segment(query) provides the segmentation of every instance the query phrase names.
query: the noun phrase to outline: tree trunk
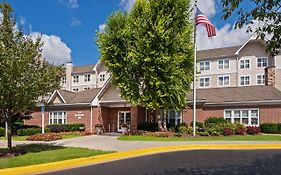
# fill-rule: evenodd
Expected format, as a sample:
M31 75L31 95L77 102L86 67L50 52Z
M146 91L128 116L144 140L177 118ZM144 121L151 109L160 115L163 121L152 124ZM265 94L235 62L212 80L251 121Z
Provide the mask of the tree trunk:
M164 112L163 115L163 130L166 131L167 131L167 125L166 121L167 117L167 111L166 110L162 111Z
M163 131L162 123L161 119L160 110L157 109L156 112L156 117L158 125L158 129L161 131Z
M8 136L7 139L7 143L8 149L11 149L12 147L12 125L11 114L10 117L6 111L5 114L7 122L8 127L6 128L8 129L7 136Z

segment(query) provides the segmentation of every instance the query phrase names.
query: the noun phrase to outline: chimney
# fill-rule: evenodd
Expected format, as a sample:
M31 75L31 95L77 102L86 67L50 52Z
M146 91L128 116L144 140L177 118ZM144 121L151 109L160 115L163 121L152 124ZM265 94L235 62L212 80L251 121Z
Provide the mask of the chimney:
M71 61L69 62L67 62L66 65L66 90L68 91L72 91L72 79L73 65Z
M268 86L275 86L276 76L276 70L275 66L273 66L265 68L265 84Z

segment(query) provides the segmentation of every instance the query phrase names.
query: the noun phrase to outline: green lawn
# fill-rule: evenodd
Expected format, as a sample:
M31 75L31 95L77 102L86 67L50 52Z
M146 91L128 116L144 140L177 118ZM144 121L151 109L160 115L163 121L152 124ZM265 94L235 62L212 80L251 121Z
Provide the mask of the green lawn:
M12 140L15 141L26 141L26 138L29 136L12 136ZM73 138L77 137L81 137L81 135L75 134L70 134L68 135L67 133L66 135L62 135L62 138L65 139ZM0 140L6 140L8 139L4 137L0 137Z
M85 157L111 153L110 151L93 150L80 148L75 148L63 147L47 145L41 145L31 144L33 145L22 146L14 148L12 149L18 149L23 150L28 153L23 155L7 158L0 158L0 169L4 168L15 167L21 166L38 164L43 163L52 162L70 159ZM0 152L5 152L8 150L1 148Z
M196 137L165 137L145 136L121 136L117 139L119 140L124 141L161 141L165 142L174 141L281 141L281 135L247 135L243 136L239 135L234 135L232 136L227 136L207 137L200 136Z

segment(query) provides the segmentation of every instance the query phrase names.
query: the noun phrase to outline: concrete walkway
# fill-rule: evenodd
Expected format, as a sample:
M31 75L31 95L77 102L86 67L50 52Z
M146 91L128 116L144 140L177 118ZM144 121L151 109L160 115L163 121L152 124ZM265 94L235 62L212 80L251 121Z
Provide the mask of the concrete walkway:
M194 145L227 144L281 144L281 141L190 141L168 142L162 142L140 141L121 141L117 140L118 136L98 135L92 135L90 136L86 136L74 138L55 141L49 142L24 141L13 141L13 146L18 145L25 144L40 143L56 145L60 146L75 147L94 149L104 150L111 151L126 151L140 149L149 148L153 148L166 146L185 145ZM7 142L3 140L0 140L0 148L6 147Z

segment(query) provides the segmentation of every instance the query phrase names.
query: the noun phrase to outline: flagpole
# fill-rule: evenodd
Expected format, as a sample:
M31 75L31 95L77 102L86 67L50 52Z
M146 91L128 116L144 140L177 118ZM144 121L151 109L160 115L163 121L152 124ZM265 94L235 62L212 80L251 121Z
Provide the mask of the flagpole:
M196 70L197 66L196 49L197 51L196 46L196 14L197 4L197 0L195 0L194 7L194 67L193 84L193 136L196 136L196 76L197 72Z

